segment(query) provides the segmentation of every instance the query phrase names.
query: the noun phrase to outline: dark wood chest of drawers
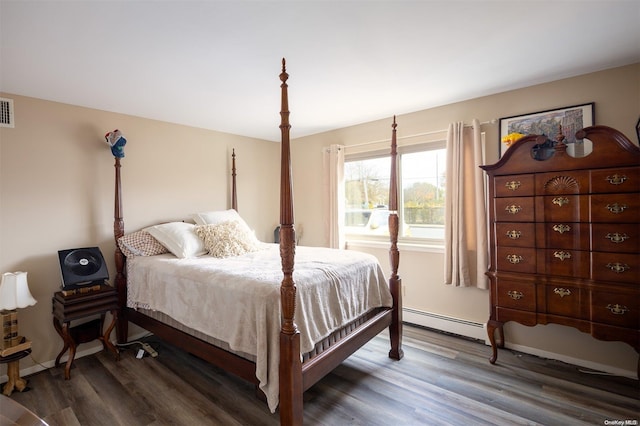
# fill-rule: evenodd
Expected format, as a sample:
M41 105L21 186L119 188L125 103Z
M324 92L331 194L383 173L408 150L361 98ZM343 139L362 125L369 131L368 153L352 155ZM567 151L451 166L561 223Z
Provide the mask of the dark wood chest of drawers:
M491 315L487 327L493 352L490 361L496 363L498 347L504 347L503 323L513 321L529 326L551 323L571 326L602 340L627 342L640 353L640 149L616 130L603 126L593 126L578 132L578 137L592 141L592 153L582 158L570 157L563 143L557 143L552 154L547 160L533 159L532 149L547 139L540 136L527 136L515 143L496 164L482 167L489 176L489 191L491 262L488 273L491 283ZM500 336L496 342L496 330Z

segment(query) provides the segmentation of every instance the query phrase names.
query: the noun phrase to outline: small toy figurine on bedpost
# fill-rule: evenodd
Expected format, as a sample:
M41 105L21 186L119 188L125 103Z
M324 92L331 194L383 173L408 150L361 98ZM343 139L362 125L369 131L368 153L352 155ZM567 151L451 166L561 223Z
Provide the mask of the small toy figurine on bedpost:
M125 317L124 308L126 305L126 283L124 275L124 268L125 258L118 244L118 239L124 235L124 221L122 211L121 177L120 172L121 166L120 159L124 157L124 147L127 141L118 129L105 134L106 143L111 146L111 151L114 156L115 162L115 189L114 212L114 221L115 259L116 269L115 286L118 292L118 303L122 310L118 315L116 332L117 340L120 344L126 342L128 333L128 323Z
M397 175L397 164L396 117L393 117L391 148L391 165L390 182L389 205L390 214L388 220L391 246L389 251L390 255L391 273L389 280L389 285L391 293L393 297L393 311L392 322L389 328L390 333L391 349L388 356L393 359L399 360L403 357L402 342L402 310L401 289L402 283L398 274L399 260L399 251L397 247L397 243L399 228L398 210Z
M279 401L280 419L281 425L301 425L303 421L303 397L302 366L300 356L300 334L294 321L295 310L296 288L293 277L295 250L295 238L291 162L290 153L290 128L289 119L286 63L283 57L282 64L282 71L280 75L281 85L281 177L280 200L280 253L284 277L281 284L281 298L282 320L280 338L280 357L279 376L280 396Z

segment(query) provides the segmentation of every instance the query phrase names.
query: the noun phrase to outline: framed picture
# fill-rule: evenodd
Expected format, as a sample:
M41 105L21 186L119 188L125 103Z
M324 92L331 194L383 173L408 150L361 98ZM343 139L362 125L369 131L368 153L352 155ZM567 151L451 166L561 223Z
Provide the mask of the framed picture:
M636 131L639 143L640 143L640 118L639 118L636 124Z
M512 133L519 133L525 135L546 135L550 141L554 141L558 133L561 126L565 141L569 146L568 151L574 151L578 155L585 155L583 140L575 140L575 134L579 129L594 125L594 102L590 103L520 115L502 118L499 121L500 128L499 137L499 157L501 157L509 146L501 141L504 137Z

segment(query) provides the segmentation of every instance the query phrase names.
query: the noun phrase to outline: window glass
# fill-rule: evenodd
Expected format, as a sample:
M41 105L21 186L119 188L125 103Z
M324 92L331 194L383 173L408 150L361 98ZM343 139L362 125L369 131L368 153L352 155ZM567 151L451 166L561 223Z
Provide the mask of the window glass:
M440 145L422 146L419 150L398 154L398 175L401 191L399 201L400 237L409 238L442 240L444 236L444 203L446 152ZM390 156L349 160L345 161L345 233L349 236L388 236Z
M390 156L345 162L345 230L346 234L370 235L389 235L386 221L388 217L388 210L390 163Z
M409 229L409 236L417 238L444 239L444 211L445 189L446 149L435 149L409 153L401 155L401 173L402 191L403 221Z

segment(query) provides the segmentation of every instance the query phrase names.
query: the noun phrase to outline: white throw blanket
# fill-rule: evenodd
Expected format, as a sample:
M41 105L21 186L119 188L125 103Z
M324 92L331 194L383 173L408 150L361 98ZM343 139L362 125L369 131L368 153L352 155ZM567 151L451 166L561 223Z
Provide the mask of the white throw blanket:
M192 328L227 343L232 350L256 356L256 375L265 394L271 411L275 412L278 403L279 355L279 336L281 324L280 285L283 277L279 248L277 244L263 244L261 250L240 256L221 259L207 256L191 259L180 259L168 254L146 257L128 258L128 306L134 308L146 308L159 311ZM361 252L311 247L297 247L293 277L297 288L297 299L295 322L300 332L302 354L311 351L314 345L348 322L376 307L391 307L392 299L383 271L375 257Z

